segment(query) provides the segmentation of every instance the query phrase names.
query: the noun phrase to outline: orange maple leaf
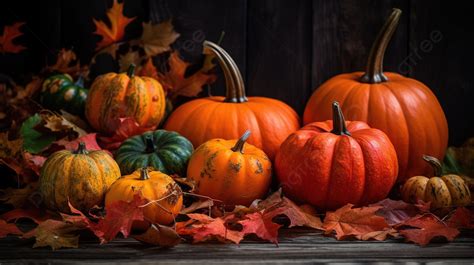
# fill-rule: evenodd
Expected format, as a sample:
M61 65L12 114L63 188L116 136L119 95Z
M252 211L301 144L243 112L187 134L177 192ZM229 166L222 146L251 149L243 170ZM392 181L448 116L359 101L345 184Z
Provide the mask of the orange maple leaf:
M94 33L98 35L102 36L102 40L97 44L96 50L100 50L101 48L106 47L120 40L124 37L125 33L125 28L129 23L135 19L135 17L131 18L125 17L123 14L123 9L124 3L118 3L117 0L114 0L113 6L107 10L107 16L110 22L110 27L104 22L93 19L94 24L95 24L97 29Z
M13 40L23 34L19 29L21 26L25 24L25 22L17 22L10 26L5 26L3 31L3 35L0 36L0 52L3 53L17 53L25 49L26 49L26 47L19 45L13 43Z
M155 79L158 79L158 72L156 68L153 63L153 61L151 57L149 57L146 62L141 68L138 74L140 76L146 76L151 77Z
M185 73L187 68L190 64L182 60L179 55L177 50L170 55L169 62L170 70L165 74L158 73L158 79L172 98L180 95L188 97L192 97L197 96L202 89L203 85L211 83L215 81L216 77L215 75L206 73L202 69L198 71L189 77L185 77Z

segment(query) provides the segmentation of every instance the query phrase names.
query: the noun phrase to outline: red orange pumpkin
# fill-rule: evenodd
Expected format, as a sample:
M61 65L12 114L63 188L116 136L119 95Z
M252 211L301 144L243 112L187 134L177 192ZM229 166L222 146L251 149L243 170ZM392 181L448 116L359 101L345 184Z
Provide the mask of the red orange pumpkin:
M240 72L232 58L219 46L211 42L205 41L204 46L206 52L214 53L223 70L226 80L227 97L214 96L194 100L182 105L171 114L165 125L165 130L176 131L191 141L195 147L213 138L236 139L248 129L253 132L248 142L262 149L272 160L281 143L289 134L299 129L299 118L293 109L281 101L263 97L246 97L244 85Z
M419 157L427 153L439 159L443 158L447 146L448 136L448 128L445 115L436 97L427 86L416 80L394 73L384 73L382 67L384 53L390 39L394 32L401 14L401 10L395 9L394 10L379 34L370 52L366 72L357 72L338 75L325 82L314 92L307 104L304 114L304 123L306 124L316 121L324 121L330 119L331 115L330 106L333 101L340 102L342 110L347 114L347 119L367 122L371 127L379 129L386 133L394 145L397 152L399 165L399 175L398 180L402 182L413 175L426 175L431 168Z
M370 128L365 122L353 121L345 122L339 105L336 101L332 107L334 116L332 121L310 123L289 136L282 144L275 161L276 172L285 194L291 198L302 203L308 203L320 209L330 210L338 208L348 203L360 205L376 202L386 197L396 181L398 170L397 158L395 150L388 137L380 130Z

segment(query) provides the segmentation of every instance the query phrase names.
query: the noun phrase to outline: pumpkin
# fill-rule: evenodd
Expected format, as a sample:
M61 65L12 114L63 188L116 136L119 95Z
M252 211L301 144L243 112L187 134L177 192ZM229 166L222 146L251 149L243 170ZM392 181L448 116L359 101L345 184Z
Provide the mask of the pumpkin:
M232 58L219 46L206 40L203 45L206 53L210 53L215 55L224 73L226 81L226 97L214 96L192 100L178 107L170 116L165 125L166 130L176 131L191 141L194 146L198 146L211 139L217 138L230 139L236 139L248 129L254 132L247 142L262 149L272 160L280 145L287 136L299 128L299 118L293 109L281 101L264 97L246 97L244 84L240 72Z
M43 82L40 97L41 104L50 109L55 110L63 109L73 114L79 115L83 115L88 92L88 90L83 87L83 79L81 75L75 83L69 74L57 74L48 78Z
M131 201L136 193L139 192L141 196L151 202L144 208L144 212L145 221L157 224L168 224L173 222L174 218L181 210L183 203L182 191L176 182L169 176L159 171L151 171L146 168L141 168L129 175L124 176L118 180L112 185L107 193L105 200L105 204L106 208L115 202L120 201ZM136 228L143 228L143 223L138 222L133 225Z
M289 197L302 203L308 203L320 209L329 210L336 209L348 203L359 205L364 205L378 201L386 197L396 181L398 170L397 158L395 150L387 135L380 130L371 128L365 122L353 121L346 122L338 103L334 102L332 106L333 112L333 120L310 123L289 136L282 144L275 161L276 173L284 193Z
M342 110L347 114L347 119L367 122L369 126L379 129L386 133L395 147L398 156L399 168L398 180L402 182L411 176L429 173L429 167L418 158L423 154L428 153L439 159L443 158L448 142L448 128L445 115L436 97L427 86L416 80L408 78L396 73L384 73L382 69L384 53L390 39L394 32L401 14L401 10L395 9L394 10L379 34L370 52L365 73L357 72L338 75L328 80L315 91L309 100L305 109L303 119L305 124L317 121L325 121L331 118L330 105L334 100L340 102Z
M195 182L195 193L221 201L226 205L230 206L235 205L243 205L248 206L256 199L262 198L268 191L271 180L272 169L270 160L262 150L246 142L250 135L250 131L246 131L240 139L236 140L213 139L206 142L197 148L191 157L188 165L187 174L187 179Z
M460 176L452 174L442 175L441 164L435 157L423 155L423 160L427 162L434 170L434 177L418 176L414 176L407 180L403 186L401 192L402 198L405 202L412 203L416 203L420 200L427 202L431 202L431 209L434 210L444 208L459 206L467 206L471 201L470 190L464 181Z
M120 167L122 174L130 174L140 168L147 167L151 167L166 174L177 174L185 177L187 163L193 151L193 147L190 141L177 133L164 130L157 130L153 132L147 132L141 135L131 137L123 142L116 153L116 160Z
M109 154L104 151L88 151L84 143L80 142L76 151L63 150L53 153L45 162L41 170L39 182L39 192L47 208L66 213L70 212L68 201L76 208L84 212L88 212L93 206L102 204L106 192L113 182L120 178L120 171L118 165Z
M161 121L165 114L165 93L160 83L154 79L149 77L139 77L134 75L135 65L131 64L127 73L107 73L96 78L91 87L88 98L86 102L86 117L92 127L98 131L107 134L111 134L119 127L119 118L129 117L134 119L142 128L155 128Z

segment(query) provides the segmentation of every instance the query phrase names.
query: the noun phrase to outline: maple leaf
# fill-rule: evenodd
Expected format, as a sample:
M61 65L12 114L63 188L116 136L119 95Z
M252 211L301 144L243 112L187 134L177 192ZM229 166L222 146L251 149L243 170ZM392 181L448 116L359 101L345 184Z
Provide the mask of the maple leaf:
M459 230L455 228L450 227L441 221L436 217L432 214L425 214L416 216L406 221L401 225L405 226L414 227L414 229L400 229L399 233L409 241L413 242L422 246L428 245L431 240L437 237L444 237L449 241L453 241L455 237L459 234Z
M37 224L39 224L49 219L53 218L53 217L50 213L43 210L44 209L36 208L30 208L28 209L14 209L6 213L5 213L0 217L4 220L8 222L15 221L15 222L20 219L29 219L36 223Z
M265 213L271 215L272 218L278 215L285 215L290 221L289 227L300 226L304 226L316 229L322 229L322 223L319 217L315 216L304 211L290 200L286 197L282 197L282 203L278 207L272 210L265 210Z
M23 34L24 33L20 32L20 27L26 23L24 22L17 22L10 26L5 26L3 30L3 34L0 37L0 52L3 53L18 53L23 50L27 48L26 47L19 45L13 43L13 40Z
M118 201L111 204L106 209L106 214L104 218L99 220L98 224L93 230L96 236L101 240L101 244L108 242L115 238L119 232L125 237L129 236L134 221L144 221L143 207L140 206L147 204L147 200L142 197L139 193L136 193L132 201L128 202L122 201Z
M170 227L156 224L157 225L152 224L147 230L147 231L142 234L138 235L133 235L133 238L143 243L154 245L157 245L163 247L172 247L179 244L182 239L174 229Z
M110 150L114 150L118 148L121 144L124 141L130 137L144 133L144 132L153 130L155 128L145 128L141 127L133 118L126 117L128 118L119 118L119 125L114 128L118 128L113 135L109 136L102 136L98 137L99 143L104 149Z
M129 67L131 64L138 65L139 65L140 61L140 56L138 52L139 51L128 51L126 54L121 56L118 62L119 66L119 71L122 72L126 72Z
M58 53L56 61L54 65L47 66L45 70L47 72L51 72L66 73L70 74L74 76L78 75L80 73L85 74L88 70L88 66L81 67L76 55L73 50L69 50L62 48Z
M2 219L0 219L0 238L3 238L10 234L15 235L22 235L23 233L15 224L9 223Z
M50 246L54 250L62 248L78 248L79 237L76 233L79 229L71 224L61 221L51 219L45 220L47 221L42 222L33 230L28 232L23 235L24 238L28 238L35 237L36 241L32 248Z
M34 155L30 153L26 152L24 152L23 155L23 157L26 162L28 167L32 169L36 174L40 175L40 170L47 158L43 156L39 155Z
M242 233L246 234L250 234L252 233L256 235L260 238L271 242L277 244L278 242L278 231L281 226L282 225L272 222L272 216L268 214L264 214L260 212L256 212L249 214L245 215L246 220L240 221L238 222L243 226Z
M20 208L27 205L32 203L33 202L31 198L31 197L36 190L37 190L38 184L37 182L34 182L27 185L23 188L18 189L10 188L0 190L1 195L0 196L0 202L2 202L6 204L9 204L16 208Z
M231 230L226 227L226 223L224 218L213 218L207 215L193 213L195 214L186 214L192 220L184 222L180 222L176 224L176 230L179 235L191 235L193 238L193 242L195 243L207 241L212 239L216 239L222 242L230 241L237 244L243 239L244 235L241 231Z
M474 212L464 207L458 207L454 212L447 220L446 223L449 227L455 228L470 229L474 229Z
M151 57L149 57L146 61L145 63L140 69L138 73L139 76L146 76L151 77L155 79L158 79L158 72L156 68L153 63L153 61Z
M342 240L353 236L358 239L362 239L366 235L375 231L383 231L390 228L384 218L375 214L382 206L374 206L358 208L352 208L353 204L348 204L333 212L327 212L322 227L325 231L325 234L329 234L335 231L337 240Z
M141 38L141 42L143 46L145 52L147 56L151 57L162 53L170 50L170 45L181 35L174 31L173 26L170 19L161 23L153 25L152 23L143 23L143 33Z
M377 211L377 215L383 216L388 224L392 226L403 222L415 216L421 211L415 206L402 201L397 201L389 199L385 199L381 201L374 204L368 206L379 206L383 207Z
M207 73L201 70L198 71L189 77L185 77L186 70L189 65L189 63L183 61L180 57L177 51L170 54L169 61L169 66L170 70L166 74L158 73L158 79L168 93L172 98L179 96L193 97L198 95L201 91L203 85L211 83L215 81L216 77L215 75Z
M129 23L135 19L135 17L131 18L125 17L123 14L123 9L124 3L118 3L117 0L114 0L112 7L108 9L106 13L110 23L110 27L104 22L93 19L93 21L96 26L96 30L94 33L101 36L102 40L96 45L96 50L100 50L102 48L110 45L120 40L124 37L125 33L125 28Z
M97 133L91 133L80 137L72 141L68 141L64 139L57 141L54 142L54 144L64 147L64 149L72 151L78 150L77 149L80 142L84 142L86 146L86 149L90 151L97 150L102 150L100 146L98 145L97 140Z

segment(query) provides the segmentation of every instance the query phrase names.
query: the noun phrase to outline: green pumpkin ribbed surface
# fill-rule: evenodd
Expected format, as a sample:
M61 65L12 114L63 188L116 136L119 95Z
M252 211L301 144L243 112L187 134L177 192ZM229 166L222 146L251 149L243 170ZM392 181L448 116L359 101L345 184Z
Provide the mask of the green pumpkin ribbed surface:
M58 74L60 75L55 75L48 78L43 82L42 90L40 98L41 103L46 107L50 109L55 110L63 109L73 114L79 115L84 113L85 103L87 96L88 90L84 88L79 84L74 82L71 76L67 74Z
M144 167L152 167L166 174L177 174L184 177L185 175L188 161L193 151L192 143L184 137L177 133L164 130L157 130L152 132L147 132L141 135L132 137L123 142L117 151L116 156L116 160L120 167L122 175L127 175L132 173L137 169Z

